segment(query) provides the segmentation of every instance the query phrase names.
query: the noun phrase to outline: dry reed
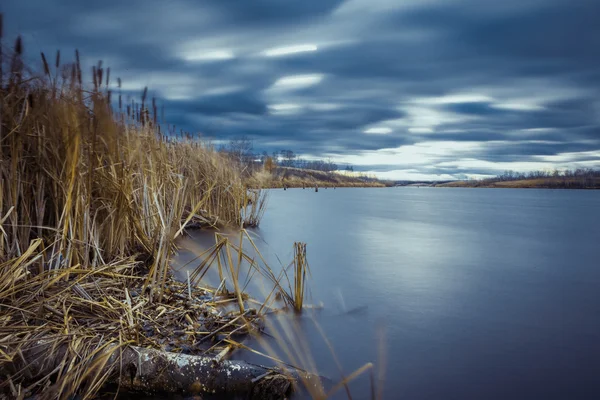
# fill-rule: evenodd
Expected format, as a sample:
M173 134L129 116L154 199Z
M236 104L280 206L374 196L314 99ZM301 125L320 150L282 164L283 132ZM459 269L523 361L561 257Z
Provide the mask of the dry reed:
M17 398L44 391L48 397L69 398L76 390L85 398L92 396L107 377L93 375L97 370L98 352L109 343L134 344L176 351L185 343L187 352L199 352L195 338L226 325L222 332L248 330L253 318L247 316L235 322L203 298L208 292L173 282L169 272L169 260L175 249L175 241L187 224L242 226L248 217L257 225L259 217L246 209L248 194L236 168L211 147L184 136L176 139L163 134L157 124L155 100L152 105L155 116L151 119L146 104L147 88L142 94L142 105L134 118L119 109L113 110L110 98L110 72L99 63L93 70L93 88L84 87L78 51L74 63L61 64L61 54L57 53L53 67L41 53L42 75L33 74L22 62L23 46L20 37L11 52L2 47L1 55L10 57L9 76L0 75L0 371L6 371L23 353L43 340L45 348L41 358L62 357L58 370L33 382L19 369L0 381L0 393L5 390ZM68 351L56 354L56 346L67 345Z
M293 290L285 268L277 275L260 255L257 261L243 252L244 237L259 252L247 231L240 230L240 244L236 246L223 235L217 235L216 245L205 253L206 259L184 284L173 280L168 263L176 247L175 242L188 226L257 226L264 210L265 196L257 191L248 192L236 167L210 146L192 140L188 134L175 135L175 129L158 125L156 100L152 99L151 111L146 104L148 89L143 90L141 105L134 102L123 109L121 80L117 78L118 107L112 108L109 71L100 63L92 69L93 88L84 87L79 52L74 62L65 64L58 52L53 67L41 53L42 75L33 74L22 62L23 45L19 37L12 52L0 46L0 65L10 55L9 75L5 80L0 68L0 371L0 392L19 399L39 393L42 398L71 398L76 394L85 399L95 396L111 374L123 374L117 367L104 368L110 356L124 346L135 345L191 354L212 353L220 360L244 345L236 341L237 335L259 332L261 311L269 308L276 293L280 293L286 305L301 311L307 270L305 245L296 244ZM253 309L240 281L240 271L245 261L274 286L259 310ZM202 274L216 262L221 282L217 290L198 287ZM31 368L49 362L54 366L51 372L35 376ZM237 303L237 310L228 312L224 305ZM315 390L315 398L324 398L323 388ZM21 365L33 355L35 361L30 365ZM282 282L286 278L290 290L285 291ZM3 20L0 14L0 41Z

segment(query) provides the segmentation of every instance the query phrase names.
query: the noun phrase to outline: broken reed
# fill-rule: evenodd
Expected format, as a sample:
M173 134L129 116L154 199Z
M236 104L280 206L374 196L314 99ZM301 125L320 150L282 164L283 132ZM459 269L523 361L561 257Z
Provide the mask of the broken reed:
M297 313L302 311L306 281L306 275L309 269L306 257L306 243L295 242L294 245L294 258L293 262L294 272L294 289L293 293L294 301L294 309Z
M253 189L255 190L248 190L245 197L244 202L245 206L243 210L244 216L244 228L249 227L257 227L266 209L267 199L266 192L264 191Z
M196 257L178 269L184 269L199 261L190 276L190 283L198 286L211 268L217 268L220 284L215 293L227 292L228 285L238 299L238 305L241 313L245 312L245 304L244 300L249 297L243 292L256 273L263 278L265 293L265 301L261 305L259 313L265 308L271 309L275 300L281 298L285 307L301 313L303 307L307 275L310 273L306 255L306 243L294 242L294 260L286 267L282 267L280 271L276 272L270 267L247 230L241 228L237 242L233 240L227 235L215 233L215 244L210 248L200 252ZM243 270L246 279L243 283L239 278ZM244 243L249 244L248 250L244 250ZM291 267L293 272L288 272Z

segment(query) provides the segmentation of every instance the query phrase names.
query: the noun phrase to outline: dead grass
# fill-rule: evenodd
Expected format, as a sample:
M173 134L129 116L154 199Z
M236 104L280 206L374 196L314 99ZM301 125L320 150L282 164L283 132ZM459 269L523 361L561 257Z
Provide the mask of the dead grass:
M349 176L332 172L330 173L319 171L302 169L287 167L276 167L272 173L265 171L259 171L247 180L249 186L256 188L281 188L285 187L294 188L313 188L317 186L325 188L328 187L383 187L388 186L386 182L370 179L366 179L359 176Z
M183 138L172 139L162 133L158 120L156 102L147 105L147 90L143 91L140 104L125 104L118 92L118 107L112 108L113 93L109 90L110 72L99 64L93 67L93 88L85 87L78 53L74 62L61 65L59 52L54 66L50 66L45 55L41 57L42 75L34 74L22 64L23 45L20 38L12 51L2 50L9 75L0 79L0 370L4 371L43 339L45 351L40 353L42 358L61 357L53 374L41 377L27 376L28 372L16 370L5 379L0 379L0 392L4 390L18 398L43 391L48 398L67 398L78 390L84 398L93 396L107 376L95 376L98 351L110 343L142 345L176 351L181 348L177 338L161 344L157 330L169 336L178 330L192 336L216 327L198 325L201 320L222 325L230 321L202 298L207 290L185 287L170 278L169 262L177 240L189 222L211 225L257 225L264 210L263 198L259 192L252 192L252 203L236 168L211 147ZM251 318L243 318L225 330L246 328ZM69 349L61 354L53 351L64 344Z
M241 249L217 234L217 245L205 254L213 259L200 267L183 283L172 280L169 261L186 226L257 226L264 211L265 197L260 191L248 192L235 166L209 146L180 137L176 141L162 133L155 100L147 101L147 89L141 95L141 104L124 102L120 93L109 91L110 71L99 64L92 69L93 87L85 87L78 52L73 63L62 64L59 52L52 67L44 54L41 58L42 76L32 73L21 63L22 45L20 38L12 52L2 51L9 75L0 81L0 374L0 392L19 400L38 393L41 399L93 398L111 375L125 373L115 364L106 369L108 360L124 346L135 345L191 354L210 353L221 359L241 346L236 335L260 332L261 311L267 310L278 292L288 307L302 309L306 271L305 250L298 248L293 289L285 290L283 280L290 282L285 269L277 275L262 260L253 260ZM274 289L257 311L238 278L243 261L250 263L257 272L270 279ZM217 267L223 280L218 288L199 288L202 268ZM315 398L324 398L323 389L316 389ZM234 312L223 307L231 303L238 305Z

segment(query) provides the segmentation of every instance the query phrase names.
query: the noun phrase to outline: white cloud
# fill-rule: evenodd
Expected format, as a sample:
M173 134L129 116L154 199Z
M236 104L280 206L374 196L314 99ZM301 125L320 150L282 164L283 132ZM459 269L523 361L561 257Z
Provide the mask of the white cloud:
M401 1L395 0L347 0L335 9L333 15L345 16L358 14L362 15L372 13L377 13L403 9L409 10L415 8L432 4L440 3L440 0L405 0Z
M441 110L434 106L420 105L409 105L399 107L408 115L404 118L390 121L386 121L394 125L409 128L413 128L422 130L427 128L432 130L436 127L441 125L462 123L470 121L474 121L482 117L454 113L449 111Z
M469 155L483 148L484 143L470 141L428 141L410 145L406 145L395 148L389 148L372 151L363 151L357 154L339 155L331 155L331 158L338 163L348 163L354 165L376 165L419 166L430 165L445 159L450 156L455 157L461 157Z
M417 104L435 105L456 104L464 103L483 102L492 102L495 100L493 98L482 94L472 93L458 93L435 97L430 97L416 98L413 102Z
M566 85L563 83L545 78L521 78L504 85L503 84L483 86L471 89L479 92L486 93L495 99L491 107L499 109L519 111L536 111L545 109L549 103L577 98L585 94L587 90Z
M509 110L522 111L537 111L542 110L546 108L539 104L535 104L534 102L521 101L523 102L518 102L496 103L491 105L491 107L499 109Z
M189 50L182 52L181 57L187 61L194 62L209 62L222 61L231 59L236 58L232 50L226 49L212 49L208 50L204 49L198 49L196 50Z
M408 131L411 133L421 134L434 133L434 131L432 128L424 127L413 127L408 129Z
M524 129L520 130L521 132L534 133L538 133L542 134L557 131L557 129L555 128L527 128L529 129Z
M388 134L392 132L392 129L388 127L371 127L373 128L366 129L364 132L364 133L369 134Z
M271 57L276 57L289 55L298 53L311 52L317 51L318 47L312 44L304 44L302 45L297 45L281 47L272 48L267 50L262 53L264 56Z
M304 88L309 87L315 85L319 83L323 80L324 76L323 74L308 74L304 75L297 75L287 76L280 78L271 86L270 90L292 90Z
M301 112L303 108L300 104L286 103L282 103L280 104L274 104L268 105L269 113L276 115L291 115L296 114Z

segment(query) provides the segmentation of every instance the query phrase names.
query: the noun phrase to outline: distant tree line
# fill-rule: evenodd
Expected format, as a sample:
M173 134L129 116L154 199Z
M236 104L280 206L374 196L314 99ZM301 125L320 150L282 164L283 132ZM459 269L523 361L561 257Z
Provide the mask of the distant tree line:
M596 170L589 168L579 168L575 169L544 171L534 171L526 173L513 171L507 171L493 178L483 180L479 182L473 182L473 186L483 186L497 182L505 182L527 180L536 180L532 183L532 187L559 188L584 189L587 188L600 188L600 170ZM524 187L530 187L527 182Z
M544 171L532 171L527 173L508 170L492 179L495 181L511 181L529 179L560 178L560 177L567 178L591 178L600 177L600 170L596 170L589 168L578 168L578 169L559 171L560 170Z

